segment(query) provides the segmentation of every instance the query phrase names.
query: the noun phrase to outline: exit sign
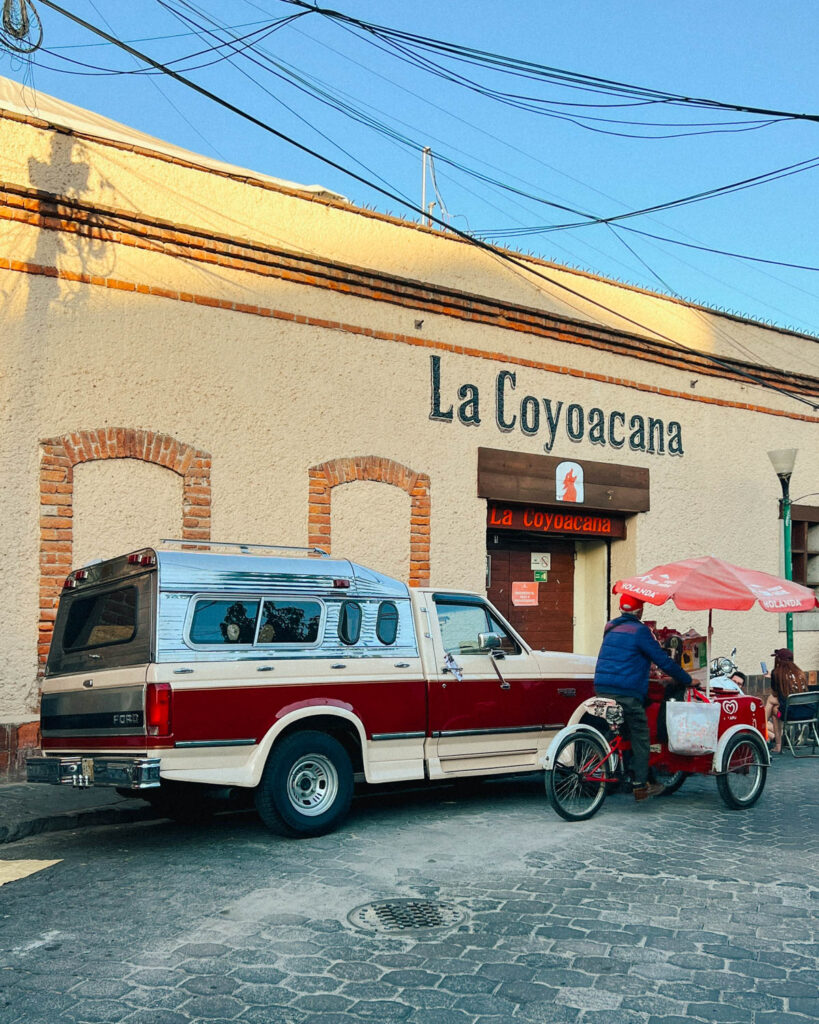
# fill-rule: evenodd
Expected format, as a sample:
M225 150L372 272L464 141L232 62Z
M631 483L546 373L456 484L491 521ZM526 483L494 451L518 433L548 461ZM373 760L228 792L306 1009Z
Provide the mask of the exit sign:
M543 570L539 571L534 571L533 578L535 582L548 582L548 572Z

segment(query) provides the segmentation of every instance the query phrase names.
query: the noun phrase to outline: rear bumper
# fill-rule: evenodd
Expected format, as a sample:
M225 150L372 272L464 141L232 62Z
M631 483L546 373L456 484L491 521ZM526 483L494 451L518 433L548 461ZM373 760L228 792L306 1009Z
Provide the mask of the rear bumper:
M160 786L160 758L115 757L98 755L92 756L33 757L27 760L27 782L60 785L70 785L76 788L88 788L92 786L110 786L135 790L154 788Z

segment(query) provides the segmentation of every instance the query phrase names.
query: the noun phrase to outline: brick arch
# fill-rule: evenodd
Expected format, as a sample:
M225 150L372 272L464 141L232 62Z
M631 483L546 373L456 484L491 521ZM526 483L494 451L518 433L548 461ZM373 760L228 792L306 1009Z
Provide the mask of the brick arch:
M182 513L182 539L210 540L211 512L210 455L163 433L128 428L99 428L41 440L40 486L40 607L38 658L41 672L45 664L63 580L72 568L74 467L79 464L102 459L134 459L162 466L183 477Z
M361 456L328 461L309 468L309 484L308 543L331 553L331 492L334 487L357 481L373 481L399 487L410 495L411 503L409 584L416 587L429 585L430 567L430 480L428 475L416 472L393 460L371 456Z

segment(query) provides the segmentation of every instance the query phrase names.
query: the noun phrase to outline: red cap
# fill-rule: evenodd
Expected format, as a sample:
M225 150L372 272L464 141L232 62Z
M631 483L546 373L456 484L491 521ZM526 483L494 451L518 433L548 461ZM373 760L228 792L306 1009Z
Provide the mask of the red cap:
M624 612L632 612L642 610L645 602L641 599L628 593L623 593L620 597L620 610Z

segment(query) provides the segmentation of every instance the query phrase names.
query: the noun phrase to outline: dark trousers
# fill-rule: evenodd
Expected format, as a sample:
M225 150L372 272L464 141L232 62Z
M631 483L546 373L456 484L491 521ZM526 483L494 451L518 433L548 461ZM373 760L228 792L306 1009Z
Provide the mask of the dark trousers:
M645 784L648 780L650 742L648 726L645 708L641 699L633 696L617 695L609 695L622 707L624 715L624 736L631 742L632 756L632 766L635 785Z

